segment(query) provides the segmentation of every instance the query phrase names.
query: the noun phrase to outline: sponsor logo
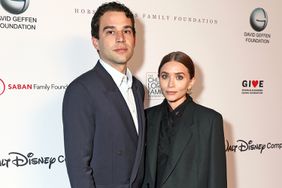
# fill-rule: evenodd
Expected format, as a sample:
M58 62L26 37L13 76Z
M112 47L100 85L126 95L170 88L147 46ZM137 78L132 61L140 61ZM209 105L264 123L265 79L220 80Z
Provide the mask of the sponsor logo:
M238 139L235 144L230 143L228 140L226 140L225 149L226 152L243 152L258 151L261 155L264 151L269 150L278 150L282 149L282 143L274 143L270 142L264 143L257 143L252 140L248 140Z
M28 154L24 154L17 152L9 152L7 158L0 158L0 168L3 167L9 168L13 166L18 167L41 165L46 165L50 170L53 164L54 165L56 163L64 163L65 161L65 157L62 155L60 155L56 157L37 156L32 152L26 153Z
M151 99L162 99L163 97L159 82L159 79L157 73L149 72L151 73L146 73L146 84L148 91L148 98Z
M243 80L242 83L242 87L241 94L255 94L255 95L259 94L263 94L264 88L264 80Z
M38 20L37 18L28 16L29 17L23 16L17 16L25 12L29 6L29 0L0 0L2 7L9 13L14 14L14 16L8 15L0 15L0 29L4 29L23 30L36 30L37 26Z
M44 92L53 91L59 91L64 90L67 88L68 84L64 84L48 83L41 84L37 83L7 83L5 84L3 80L0 77L0 97L5 91L5 93L15 91L13 92L26 91L46 91Z
M219 23L219 22L217 19L213 18L207 18L206 16L202 17L198 17L186 15L177 15L161 14L150 12L135 12L134 14L135 18L140 18L138 19L146 20L172 22L179 22L195 24L204 24L215 25ZM91 15L95 14L96 10L92 9L84 8L74 8L74 13L77 15Z
M29 5L29 0L0 0L0 2L3 8L8 12L12 14L20 14L26 11Z
M268 19L266 11L262 8L257 8L251 13L250 20L250 24L253 29L258 32L262 31L266 28L268 21Z
M244 32L244 37L246 42L251 43L257 43L266 44L270 43L271 35L270 33L260 33L266 28L268 21L268 17L266 11L262 8L257 8L253 10L250 16L250 24L251 28L256 32Z
M1 78L0 81L0 95L2 95L5 91L6 87L4 82Z

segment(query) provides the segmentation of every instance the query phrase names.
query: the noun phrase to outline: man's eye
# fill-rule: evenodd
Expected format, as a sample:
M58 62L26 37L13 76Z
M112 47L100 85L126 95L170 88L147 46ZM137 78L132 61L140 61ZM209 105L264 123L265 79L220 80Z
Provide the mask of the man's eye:
M111 30L107 30L106 33L108 35L113 35L114 33L115 32Z
M132 30L130 29L124 30L124 33L127 34L131 34L132 32Z

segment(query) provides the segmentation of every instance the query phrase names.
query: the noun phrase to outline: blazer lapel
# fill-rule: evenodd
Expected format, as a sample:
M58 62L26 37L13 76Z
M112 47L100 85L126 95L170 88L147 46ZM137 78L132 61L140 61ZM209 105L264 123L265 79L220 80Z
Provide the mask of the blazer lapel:
M138 122L138 126L139 136L142 132L143 134L143 131L145 123L144 111L143 98L141 95L142 91L139 91L140 88L137 87L134 80L136 79L134 77L133 79L132 90L134 97L136 106Z
M126 126L126 129L129 131L133 141L137 144L137 135L138 137L136 130L134 126L134 122L128 107L121 93L118 88L114 82L114 81L108 72L104 69L102 65L98 62L96 66L97 70L97 72L102 76L101 81L106 83L104 84L105 88L104 93L108 100L116 110L115 111L120 114L120 116L125 123L123 124L126 125L133 125L131 126Z
M124 123L123 124L125 128L129 133L129 135L136 146L136 156L133 168L132 169L130 180L131 184L133 183L137 175L138 170L140 165L140 162L142 158L144 150L144 141L145 129L144 124L145 126L145 121L143 103L143 99L142 95L143 91L139 91L140 88L136 85L136 81L133 80L132 90L135 100L136 104L136 108L138 116L139 136L137 133L131 113L124 98L123 97L119 89L110 75L103 67L98 60L96 67L96 71L101 78L101 82L105 82L103 90L104 94L107 98L109 102L115 110L116 113L118 113Z
M135 179L137 175L138 170L140 165L140 162L143 156L144 148L145 125L145 119L144 115L143 98L140 94L144 91L139 91L140 88L137 87L133 78L133 82L132 89L135 100L138 119L138 143L137 148L135 162L132 171L130 180L131 184ZM136 130L135 133L137 133Z
M186 107L182 116L179 120L178 131L176 135L175 141L172 148L171 154L168 159L167 166L165 170L162 182L163 185L167 179L170 175L176 166L177 162L181 156L182 152L184 151L185 147L190 141L192 137L193 117L193 108L191 108L191 103L194 103L191 101Z
M156 179L157 160L158 146L159 135L161 123L163 109L166 107L162 103L159 109L156 109L152 115L151 113L149 118L148 116L147 127L147 136L146 134L147 140L147 151L145 152L149 153L145 156L149 157L146 159L147 161L146 167L150 169L149 170L152 180L155 181ZM155 185L155 182L153 182L153 185Z

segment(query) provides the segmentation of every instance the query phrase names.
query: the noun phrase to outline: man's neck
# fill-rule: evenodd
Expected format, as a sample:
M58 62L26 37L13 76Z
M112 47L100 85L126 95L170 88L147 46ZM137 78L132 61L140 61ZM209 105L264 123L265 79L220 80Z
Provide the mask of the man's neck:
M111 63L103 60L104 62L108 64L115 69L123 74L126 74L127 66L127 64L125 63L123 64Z

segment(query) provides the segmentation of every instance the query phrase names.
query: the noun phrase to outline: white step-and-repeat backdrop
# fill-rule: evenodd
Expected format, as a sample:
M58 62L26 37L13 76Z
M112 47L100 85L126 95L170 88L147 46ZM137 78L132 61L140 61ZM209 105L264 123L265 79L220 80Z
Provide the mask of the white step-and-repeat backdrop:
M223 114L225 133L229 188L281 188L282 150L282 91L281 87L282 63L282 37L281 10L282 4L281 0L263 1L232 1L176 0L172 1L154 0L130 1L122 1L134 12L137 22L137 45L134 56L130 63L131 70L144 84L147 94L144 107L158 104L163 100L159 87L156 73L161 58L169 52L179 50L183 51L190 55L196 64L196 74L197 82L192 95L195 101L215 109ZM63 1L9 0L0 0L0 133L0 188L70 188L65 167L61 111L63 94L69 83L76 77L94 66L98 57L91 43L90 22L94 12L103 1L97 0Z

